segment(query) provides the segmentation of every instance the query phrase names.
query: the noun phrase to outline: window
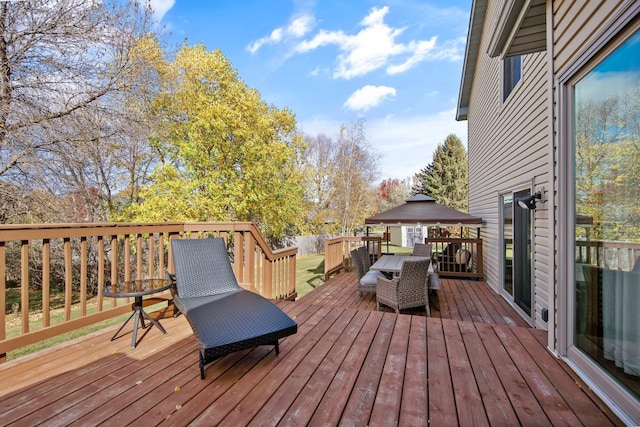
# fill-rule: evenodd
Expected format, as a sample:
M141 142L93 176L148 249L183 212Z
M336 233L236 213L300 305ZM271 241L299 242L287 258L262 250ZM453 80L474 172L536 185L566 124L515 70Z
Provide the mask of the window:
M620 385L628 390L637 400L640 396L640 245L640 31L636 33L612 52L574 85L572 103L573 119L574 211L575 239L573 344Z
M507 99L517 84L521 79L522 71L521 56L515 56L503 59L503 103Z

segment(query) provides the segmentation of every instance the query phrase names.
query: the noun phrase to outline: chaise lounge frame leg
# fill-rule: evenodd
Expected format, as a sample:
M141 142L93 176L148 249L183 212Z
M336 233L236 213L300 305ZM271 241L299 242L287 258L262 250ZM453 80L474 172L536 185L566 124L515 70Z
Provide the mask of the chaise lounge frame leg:
M205 374L204 369L205 363L204 358L201 351L200 353L199 351L199 361L200 373L201 379L205 379Z
M275 351L276 355L279 355L279 344L277 340L276 340L274 344L275 348Z

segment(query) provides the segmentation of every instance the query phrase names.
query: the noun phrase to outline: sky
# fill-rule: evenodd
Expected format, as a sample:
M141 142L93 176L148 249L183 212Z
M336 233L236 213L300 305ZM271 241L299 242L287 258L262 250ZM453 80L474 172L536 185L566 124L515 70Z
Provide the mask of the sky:
M456 122L455 117L471 4L471 0L388 0L150 0L156 19L170 47L203 43L208 50L220 49L231 62L246 85L259 91L263 101L279 108L288 108L295 114L299 130L310 136L323 134L336 139L342 124L348 126L363 118L367 143L378 158L379 181L390 178L403 179L410 177L432 162L433 153L449 134L456 134L466 146L467 138L466 122Z

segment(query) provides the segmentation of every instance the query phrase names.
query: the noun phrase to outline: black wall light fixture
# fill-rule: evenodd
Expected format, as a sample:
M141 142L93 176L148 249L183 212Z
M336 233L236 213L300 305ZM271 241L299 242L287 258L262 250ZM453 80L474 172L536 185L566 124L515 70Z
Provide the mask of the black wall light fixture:
M531 210L536 209L536 199L544 202L543 197L543 190L542 190L524 198L517 199L517 205L524 209Z

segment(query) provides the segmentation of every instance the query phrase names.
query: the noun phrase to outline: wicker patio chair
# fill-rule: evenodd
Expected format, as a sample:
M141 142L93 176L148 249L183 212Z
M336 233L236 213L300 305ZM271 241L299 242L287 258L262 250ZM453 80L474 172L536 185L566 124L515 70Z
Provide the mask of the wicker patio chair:
M171 239L171 245L176 274L170 276L175 280L174 303L187 319L199 344L199 363L201 378L205 378L204 369L205 365L229 353L262 345L275 345L275 354L279 353L278 339L297 333L297 324L275 304L263 297L240 287L235 277L223 238L207 238L205 239Z
M426 289L428 285L429 270L430 260L413 261L409 260L403 263L400 277L389 280L383 277L377 279L376 293L377 305L378 311L382 304L394 309L398 313L403 309L425 306L428 304Z
M359 281L356 291L356 302L360 301L361 298L364 293L376 293L376 288L377 278L381 277L381 273L377 271L370 271L369 269L371 265L368 253L365 247L361 247L351 251L350 254L357 268Z
M431 257L432 249L432 244L419 243L415 243L413 248L412 255L413 256Z

